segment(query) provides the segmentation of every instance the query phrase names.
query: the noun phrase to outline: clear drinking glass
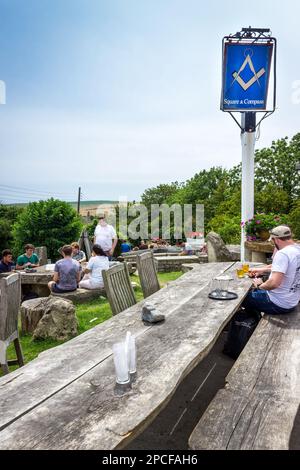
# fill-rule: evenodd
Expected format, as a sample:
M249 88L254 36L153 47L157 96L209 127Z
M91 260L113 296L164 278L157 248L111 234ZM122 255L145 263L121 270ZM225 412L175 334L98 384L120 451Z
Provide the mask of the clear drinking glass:
M112 348L113 350L113 357L115 366L116 374L116 382L119 384L126 384L130 382L129 370L128 363L128 355L126 354L125 343L123 342L121 343L115 343Z

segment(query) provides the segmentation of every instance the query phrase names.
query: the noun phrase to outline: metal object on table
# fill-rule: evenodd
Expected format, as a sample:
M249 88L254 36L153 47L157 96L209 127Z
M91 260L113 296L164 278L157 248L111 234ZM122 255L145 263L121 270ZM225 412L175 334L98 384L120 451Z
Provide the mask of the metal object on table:
M238 298L237 294L228 290L229 284L231 280L233 280L232 276L224 275L223 276L219 276L213 279L211 283L210 290L209 294L208 295L209 298L215 300L232 300Z

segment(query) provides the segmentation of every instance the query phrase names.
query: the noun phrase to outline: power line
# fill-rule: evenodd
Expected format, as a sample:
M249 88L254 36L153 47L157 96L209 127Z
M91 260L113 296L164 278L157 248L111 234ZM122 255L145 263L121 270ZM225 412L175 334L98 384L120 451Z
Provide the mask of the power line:
M0 187L0 194L1 196L6 198L23 199L31 200L32 199L44 200L52 198L56 199L73 201L76 199L72 196L66 197L60 197L53 195L37 195L33 194L31 195L23 193L9 193L3 192Z
M0 184L0 188L4 190L11 191L20 192L27 192L31 193L48 195L50 194L49 191L42 191L29 188L24 188L6 185ZM63 196L69 196L70 193L62 192L55 192L55 194Z
M17 195L15 196L11 195L7 196L7 195L0 194L0 201L3 200L9 200L19 202L17 201L26 202L37 202L41 200L45 200L48 198L44 197L35 196L31 198L28 196L21 196ZM71 203L75 201L73 200L65 200L65 202L69 202Z

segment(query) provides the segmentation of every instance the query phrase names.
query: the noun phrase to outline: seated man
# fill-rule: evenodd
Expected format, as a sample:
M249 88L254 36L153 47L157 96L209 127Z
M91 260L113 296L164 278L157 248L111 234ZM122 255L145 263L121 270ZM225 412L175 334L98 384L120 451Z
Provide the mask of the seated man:
M146 250L148 249L148 245L146 244L144 240L141 240L141 242L139 246L139 250Z
M27 244L26 246L25 244L25 253L17 258L17 262L16 269L18 270L22 270L28 268L34 268L39 266L39 259L37 255L34 251L35 247L31 244Z
M188 243L187 242L183 242L181 246L182 246L183 250L180 254L180 255L184 256L188 256L193 255L193 250L192 246Z
M271 237L277 250L273 259L272 265L265 267L250 269L249 272L250 276L255 276L253 284L258 289L249 292L242 305L248 313L255 312L263 312L269 314L280 314L292 312L297 306L300 300L300 245L295 243L292 239L291 229L287 226L279 226L270 231ZM265 281L257 277L262 275L267 272L271 272L270 277Z
M10 272L15 269L15 262L14 264L12 257L13 259L12 252L8 249L6 249L2 251L2 258L0 264L0 273L5 273Z
M109 263L108 256L104 252L99 245L95 244L92 249L92 256L89 261L84 271L85 275L79 284L79 288L92 289L98 289L104 287L102 272L104 270L109 270Z
M53 280L48 283L49 290L55 293L65 293L75 291L80 280L81 276L81 271L82 269L80 263L72 258L72 247L69 245L64 245L62 251L63 259L56 262L54 270Z
M86 257L84 252L83 251L79 249L79 245L77 242L73 242L71 245L72 249L72 259L73 259L81 263L86 261Z

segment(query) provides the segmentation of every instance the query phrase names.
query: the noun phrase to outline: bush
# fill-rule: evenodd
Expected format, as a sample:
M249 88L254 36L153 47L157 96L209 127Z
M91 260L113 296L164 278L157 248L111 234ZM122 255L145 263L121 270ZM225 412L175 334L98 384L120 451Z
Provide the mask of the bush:
M11 249L13 242L13 238L11 230L11 224L8 220L2 219L0 219L0 253L5 249Z
M13 227L13 232L16 250L19 254L23 252L25 243L31 243L37 246L46 246L49 258L54 260L58 258L57 250L65 244L69 244L73 241L78 239L82 226L81 220L74 209L66 202L51 198L49 200L30 203L22 214L18 218Z
M98 223L98 218L94 218L90 223L85 226L86 229L89 237L92 241L93 240L95 229Z
M13 238L12 227L13 223L17 220L18 214L19 216L24 209L16 206L9 206L0 204L0 253L5 249L13 249Z
M209 225L209 229L219 234L226 244L240 244L241 238L240 216L233 217L224 213L223 215L219 215L210 220Z

